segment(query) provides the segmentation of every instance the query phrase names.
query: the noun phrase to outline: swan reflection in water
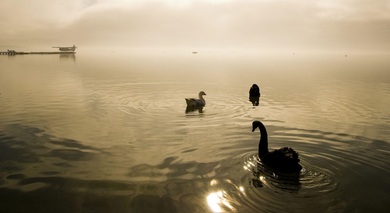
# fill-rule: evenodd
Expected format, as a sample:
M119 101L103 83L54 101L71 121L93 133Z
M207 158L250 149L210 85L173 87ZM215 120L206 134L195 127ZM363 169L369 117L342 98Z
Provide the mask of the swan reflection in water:
M250 182L250 184L257 188L267 187L272 188L276 188L286 192L294 193L299 191L301 187L300 178L300 174L296 173L288 173L278 172L262 164L258 157L255 155L251 161L246 162L244 169L251 172L253 176Z
M258 106L259 104L259 100L261 95L260 93L260 89L258 85L257 84L253 84L250 89L249 92L249 101L252 102L253 106Z

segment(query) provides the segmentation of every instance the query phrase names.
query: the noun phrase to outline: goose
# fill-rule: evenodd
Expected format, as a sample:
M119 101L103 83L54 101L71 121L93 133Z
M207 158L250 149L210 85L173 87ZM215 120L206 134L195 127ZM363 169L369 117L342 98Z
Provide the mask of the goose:
M298 153L289 147L285 147L269 152L268 147L268 137L266 129L263 123L259 121L253 121L252 126L252 133L258 128L260 129L260 139L258 147L258 155L262 163L267 167L275 171L286 173L299 173L303 167L299 163Z
M204 98L203 99L203 95L207 95L206 94L204 91L200 91L199 94L199 99L191 98L185 98L187 105L187 107L204 107L206 104L206 102Z

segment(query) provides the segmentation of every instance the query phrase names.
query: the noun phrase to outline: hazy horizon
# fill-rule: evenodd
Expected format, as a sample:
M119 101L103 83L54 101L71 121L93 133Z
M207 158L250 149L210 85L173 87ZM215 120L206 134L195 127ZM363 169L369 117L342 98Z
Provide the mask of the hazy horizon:
M345 53L362 52L389 53L390 49L390 2L383 0L372 2L367 0L317 1L247 0L242 1L232 0L143 0L77 0L63 1L42 0L32 1L18 0L0 2L0 13L2 34L0 34L0 51L9 48L50 48L57 45L75 45L84 48L110 48L150 49L214 50L243 51L300 52L341 52Z

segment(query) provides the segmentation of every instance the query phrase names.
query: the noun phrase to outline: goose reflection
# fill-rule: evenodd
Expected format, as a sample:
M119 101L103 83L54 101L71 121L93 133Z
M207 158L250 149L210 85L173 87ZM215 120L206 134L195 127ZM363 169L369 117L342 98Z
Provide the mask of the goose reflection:
M260 89L257 84L253 84L250 89L249 92L249 101L252 102L253 106L257 106L259 105L260 93Z
M197 107L187 106L185 111L187 114L193 112L198 111L199 113L203 113L203 107Z

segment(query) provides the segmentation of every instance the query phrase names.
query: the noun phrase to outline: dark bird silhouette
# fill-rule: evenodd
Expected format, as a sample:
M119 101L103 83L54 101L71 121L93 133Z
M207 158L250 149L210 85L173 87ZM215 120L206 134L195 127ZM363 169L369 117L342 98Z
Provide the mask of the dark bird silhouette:
M204 91L200 91L198 97L199 95L199 99L191 98L185 98L186 102L188 107L204 107L206 104L206 102L204 98L203 99L203 95L207 95L206 94Z
M252 126L252 133L258 128L260 129L260 139L258 149L258 155L261 161L264 165L272 170L279 172L286 173L299 173L303 167L299 163L298 153L293 150L293 149L289 147L285 147L269 152L268 147L268 137L266 129L264 125L259 121L253 121Z
M257 106L259 105L260 93L260 89L257 84L253 84L250 89L249 92L249 101L251 101L253 105L253 106Z

